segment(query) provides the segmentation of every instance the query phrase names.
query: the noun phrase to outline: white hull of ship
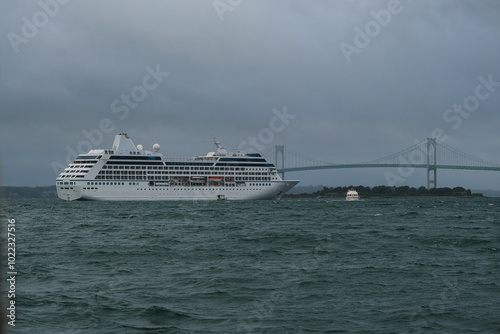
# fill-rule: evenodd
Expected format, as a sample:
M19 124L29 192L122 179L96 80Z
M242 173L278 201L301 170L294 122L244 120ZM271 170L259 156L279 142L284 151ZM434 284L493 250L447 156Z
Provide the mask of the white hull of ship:
M121 185L101 185L89 187L86 181L77 181L74 185L58 188L58 194L59 198L69 201L77 200L116 201L161 201L184 200L216 200L220 199L231 200L278 200L289 190L295 186L299 181L286 181L248 182L252 185L227 187L227 186L200 187L192 186L150 186L147 182L143 182L130 186L128 181Z

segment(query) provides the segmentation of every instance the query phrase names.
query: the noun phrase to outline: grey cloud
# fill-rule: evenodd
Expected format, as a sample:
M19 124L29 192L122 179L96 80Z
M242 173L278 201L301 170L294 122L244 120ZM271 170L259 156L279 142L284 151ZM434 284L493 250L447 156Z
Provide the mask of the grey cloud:
M378 158L412 145L414 140L428 137L435 127L443 128L449 136L449 144L482 158L500 163L497 147L499 140L497 111L500 104L500 88L455 130L443 120L443 112L473 93L480 75L500 79L498 64L500 53L500 14L498 1L400 1L401 10L348 64L339 45L343 42L353 45L357 27L362 29L375 18L371 14L388 8L389 1L243 1L221 21L211 1L82 1L74 0L60 7L57 14L15 53L7 36L10 31L20 35L24 16L30 21L41 6L36 2L3 1L0 5L1 56L0 99L1 103L0 142L2 185L53 184L55 176L50 166L54 160L65 164L66 145L74 147L85 138L81 131L97 128L102 118L109 118L118 131L126 131L144 145L160 142L164 154L190 156L211 150L210 134L216 135L233 148L269 124L273 108L286 108L297 116L266 148L281 144L318 159L340 162L354 162ZM171 74L123 119L112 108L112 102L142 83L147 67L158 66ZM297 174L304 184L380 183L381 170L344 172L330 171ZM470 187L485 187L500 180L495 173L485 175L485 182L474 178L474 184L463 184L465 177L449 180ZM424 178L407 181L419 185L424 183ZM103 141L103 145L112 141L110 133Z

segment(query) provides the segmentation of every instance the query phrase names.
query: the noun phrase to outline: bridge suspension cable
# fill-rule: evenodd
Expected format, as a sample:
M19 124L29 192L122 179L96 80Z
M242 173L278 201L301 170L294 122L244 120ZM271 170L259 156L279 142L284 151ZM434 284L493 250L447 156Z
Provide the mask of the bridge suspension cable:
M274 147L264 154L268 161L274 162L281 173L286 172L325 169L352 168L386 167L403 167L426 168L428 173L427 178L429 188L431 184L436 188L436 169L447 169L482 170L500 171L500 164L487 161L467 154L445 143L432 138L428 138L398 152L382 158L365 162L349 164L340 164L312 158L280 145L283 155L280 165L276 160L275 149ZM434 179L432 180L431 174L434 174Z

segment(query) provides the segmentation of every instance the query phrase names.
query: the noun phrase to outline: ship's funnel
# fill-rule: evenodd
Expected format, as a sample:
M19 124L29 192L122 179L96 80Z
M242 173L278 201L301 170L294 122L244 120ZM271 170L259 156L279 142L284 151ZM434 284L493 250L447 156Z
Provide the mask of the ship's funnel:
M137 151L137 150L134 144L130 138L126 133L121 133L117 135L116 134L113 145L113 150L114 150L118 153L122 152L121 153L133 151Z

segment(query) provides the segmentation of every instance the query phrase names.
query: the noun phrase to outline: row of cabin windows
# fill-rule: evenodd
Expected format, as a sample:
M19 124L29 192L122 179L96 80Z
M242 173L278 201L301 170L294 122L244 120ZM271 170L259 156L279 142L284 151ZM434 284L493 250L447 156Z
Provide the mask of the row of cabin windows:
M255 168L233 167L193 167L171 166L167 167L151 166L126 166L110 165L106 165L101 168L106 169L129 169L134 170L132 169L151 170L178 170L213 171L245 171L245 170L249 171L262 170L260 171L268 170L268 168Z
M70 166L69 164L69 169L73 169L78 168L76 169L83 168L91 168L94 166L92 165L77 165L71 164Z
M109 170L103 171L102 169L97 175L189 175L194 173L191 171L147 171L123 170L125 171ZM265 172L219 172L205 171L207 172L201 171L196 171L195 175L211 175L215 174L220 175L269 175L269 173Z
M114 182L93 181L90 181L85 184L92 186L95 185L125 185L125 182L118 182L114 181ZM71 182L63 181L59 181L58 180L57 185L74 185L77 183L75 182L69 181ZM256 183L254 184L250 183L249 186L269 186L273 185L270 183L266 183L264 184L260 183ZM129 185L139 185L139 183L137 182L128 182ZM252 181L257 181L255 180L249 180Z
M132 179L139 180L168 180L168 177L162 176L136 176L138 175L132 176L117 176L111 175L109 176L99 175L95 177L98 180L107 180L111 179L116 180L128 180ZM270 181L273 179L270 177L235 177L236 182L237 181Z
M96 182L87 182L87 185L121 185L125 185L125 182L100 182L94 181ZM141 183L137 182L128 182L128 185L138 185Z
M208 189L206 188L197 188L187 187L183 187L181 188L173 188L174 191L180 191L184 190L195 191L199 190L200 191L205 191ZM137 188L137 190L142 191L147 191L145 190L154 191L163 191L168 189L169 188L155 187L151 187L149 188ZM259 186L260 187L271 186L271 184L251 184L247 185L250 187L254 186L255 187ZM236 188L239 190L256 190L255 188L251 189L241 187L237 187L233 185L232 187ZM209 189L213 187L209 187L208 191L209 190L217 189L218 188ZM262 191L262 188L257 189Z
M65 169L67 170L64 170L64 173L68 174L83 173L83 174L88 173L88 170L81 170L77 169L73 170L69 169Z

